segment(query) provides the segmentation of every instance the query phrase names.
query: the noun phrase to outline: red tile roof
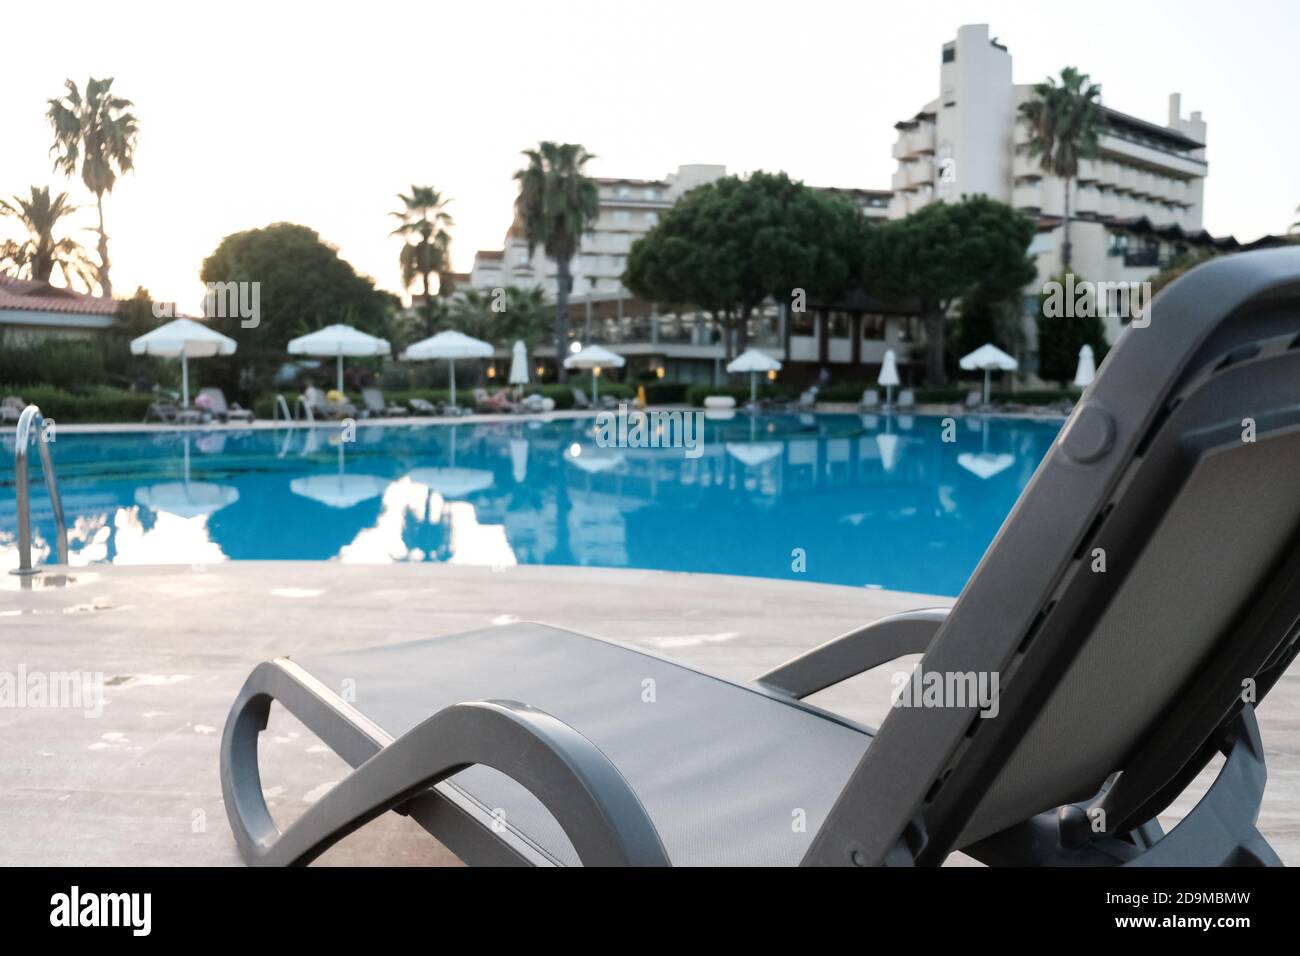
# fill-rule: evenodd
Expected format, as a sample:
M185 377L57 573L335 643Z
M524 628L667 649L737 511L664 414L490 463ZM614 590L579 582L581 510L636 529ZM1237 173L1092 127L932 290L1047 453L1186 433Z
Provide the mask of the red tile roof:
M46 282L13 278L0 276L0 309L103 315L114 315L118 309L118 302L112 298L93 296L70 289L55 287Z

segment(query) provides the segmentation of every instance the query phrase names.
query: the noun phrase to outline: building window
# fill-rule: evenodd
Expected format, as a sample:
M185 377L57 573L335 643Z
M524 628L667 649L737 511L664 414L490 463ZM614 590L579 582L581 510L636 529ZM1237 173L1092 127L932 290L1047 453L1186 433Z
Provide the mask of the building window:
M626 223L629 219L629 214L628 210L615 210L613 214L613 221L620 223Z
M1111 238L1108 255L1113 256L1121 256L1126 254L1129 247L1129 235L1120 233L1112 233Z
M841 312L831 312L828 318L828 332L830 337L835 338L847 338L850 334L850 320L848 314Z
M625 186L619 186L616 191L616 196L619 198L628 198L630 194L630 190Z
M882 341L885 337L885 316L878 314L863 314L861 323L863 340Z
M658 190L654 188L647 188L645 191L645 196L646 200L653 201L658 200L659 196Z
M791 335L802 336L815 336L815 313L805 310L803 311L790 311L788 318Z
M942 52L942 62L945 63L955 62L955 47L945 47Z

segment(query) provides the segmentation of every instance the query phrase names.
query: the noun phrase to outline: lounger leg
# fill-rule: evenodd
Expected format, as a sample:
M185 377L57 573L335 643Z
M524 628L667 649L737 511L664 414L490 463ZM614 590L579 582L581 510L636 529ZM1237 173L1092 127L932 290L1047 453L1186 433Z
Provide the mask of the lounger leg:
M667 856L651 821L633 791L606 756L582 735L554 717L519 703L505 701L477 702L449 706L371 756L281 835L265 807L257 764L257 734L265 727L271 700L297 694L296 703L311 708L310 695L274 664L263 664L250 676L229 718L222 744L222 783L231 825L245 861L259 865L299 865L308 863L339 840L387 810L398 807L440 781L476 764L492 767L526 787L555 816L584 865L668 865Z

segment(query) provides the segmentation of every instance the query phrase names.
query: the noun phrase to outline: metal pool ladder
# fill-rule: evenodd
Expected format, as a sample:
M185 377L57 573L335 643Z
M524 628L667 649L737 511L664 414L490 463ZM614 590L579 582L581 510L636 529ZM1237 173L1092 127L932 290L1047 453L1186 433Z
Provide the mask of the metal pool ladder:
M65 520L55 472L47 441L42 433L46 421L35 404L26 407L21 414L16 429L15 462L15 480L18 532L19 567L10 573L21 575L35 575L41 570L32 566L31 549L32 542L29 493L28 448L34 437L38 446L44 477L56 524L59 564L68 564L68 547Z

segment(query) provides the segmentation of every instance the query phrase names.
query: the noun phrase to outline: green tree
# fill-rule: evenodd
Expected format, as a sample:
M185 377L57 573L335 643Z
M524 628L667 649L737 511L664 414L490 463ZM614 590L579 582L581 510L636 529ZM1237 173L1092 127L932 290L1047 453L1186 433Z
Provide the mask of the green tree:
M84 98L71 78L65 81L66 94L48 101L47 118L54 131L54 144L50 151L57 154L54 166L68 176L74 175L80 161L82 181L95 196L98 214L99 285L103 296L112 297L108 243L104 222L103 197L105 192L111 192L118 175L132 170L139 129L138 119L131 111L133 102L111 94L112 78L97 80L92 77L87 80Z
M565 373L563 362L568 336L568 303L572 285L571 261L578 249L582 236L589 231L598 214L598 192L596 184L583 173L586 163L595 158L581 145L543 141L536 148L523 151L529 165L515 173L514 178L519 184L516 212L523 225L530 256L539 245L557 265L557 287L553 333L558 377L564 379Z
M530 351L543 341L551 330L552 315L541 287L509 287L489 290L467 290L451 300L446 319L447 326L508 349L517 340L523 340Z
M246 396L268 384L269 377L285 359L288 339L334 323L348 323L377 336L388 330L390 314L401 305L395 295L377 290L372 279L359 274L310 228L284 222L268 226L226 236L202 265L201 278L206 283L258 282L259 312L256 323L245 324L239 317L211 319L213 326L236 340L239 350L228 359L214 359L210 364L222 375L222 385Z
M1045 304L1049 294L1043 291L1039 296L1036 317L1039 361L1038 376L1044 380L1056 382L1067 388L1073 380L1077 368L1080 350L1085 345L1092 346L1095 362L1099 366L1109 347L1106 339L1104 323L1095 313L1083 317L1066 315L1050 317ZM1063 288L1067 283L1067 275L1063 272L1054 277L1053 281ZM1075 287L1083 282L1076 274Z
M400 222L390 235L402 237L404 241L399 258L404 287L410 289L419 277L422 281L422 290L425 300L426 335L434 334L436 312L430 278L436 272L440 277L439 296L450 295L451 289L445 288L441 277L449 272L451 238L449 228L455 223L445 209L450 200L445 198L433 187L412 185L410 195L397 194L404 207L389 214Z
M868 223L857 207L845 199L816 191L782 173L772 174L759 171L746 178L726 177L691 190L666 213L658 224L632 246L623 280L631 291L649 300L668 305L693 306L711 312L725 330L724 346L727 359L747 346L747 323L753 311L769 298L787 302L795 290L803 290L807 299L824 302L835 298L857 282Z
M1064 180L1064 201L1062 263L1063 270L1069 273L1071 260L1070 223L1070 188L1078 173L1079 160L1098 156L1100 135L1103 123L1100 101L1101 88L1073 66L1062 69L1059 86L1051 76L1034 87L1032 97L1020 105L1020 113L1030 126L1030 137L1027 146L1030 155L1039 159L1043 170Z
M95 265L82 245L72 238L58 236L62 221L79 208L68 203L68 193L61 193L52 199L49 189L31 186L29 198L14 195L12 203L0 199L0 216L16 219L28 236L21 242L9 239L0 244L0 267L9 267L16 277L48 282L56 269L60 270L66 285L70 286L74 277L79 279L89 288L93 289L97 273Z
M1036 230L1032 221L1010 207L983 196L973 196L956 203L934 202L903 219L876 225L867 234L863 272L867 288L886 297L916 301L925 327L927 382L930 387L943 387L947 379L945 366L946 318L955 303L971 297L988 302L1010 301L1036 276L1036 266L1026 252Z

